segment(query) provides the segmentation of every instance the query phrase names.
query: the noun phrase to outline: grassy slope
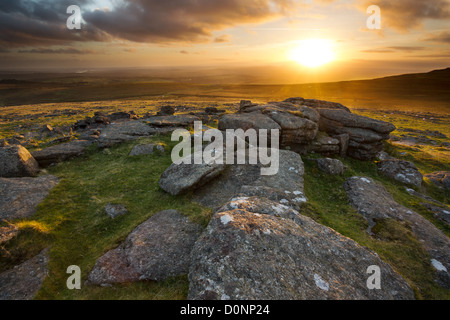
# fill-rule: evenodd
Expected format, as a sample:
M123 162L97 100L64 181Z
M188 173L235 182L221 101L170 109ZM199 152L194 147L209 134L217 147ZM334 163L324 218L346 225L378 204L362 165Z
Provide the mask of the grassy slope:
M81 267L84 280L98 258L107 251L117 246L134 228L157 212L167 209L178 209L193 220L205 226L213 212L190 201L190 196L172 197L161 191L158 186L159 175L171 164L170 153L132 158L127 156L133 145L142 142L163 142L170 148L173 144L168 137L154 137L116 147L107 152L99 152L94 149L86 156L50 168L47 172L62 178L61 182L40 206L36 215L29 219L14 222L21 230L20 235L5 245L0 262L0 272L33 256L47 246L51 246L50 274L37 298L42 299L186 299L188 284L187 276L181 277L161 283L146 282L102 288L83 286L82 291L70 291L66 289L65 282L67 278L66 269L72 263ZM407 225L391 220L381 221L375 229L376 237L369 236L365 231L367 227L365 220L348 204L342 185L347 177L355 175L369 176L383 183L398 202L422 214L449 235L449 228L437 220L420 205L420 201L404 192L404 187L379 175L373 162L364 162L348 159L342 159L350 170L342 177L329 176L320 172L313 161L306 160L305 190L310 201L303 213L378 253L383 260L391 264L414 288L419 299L450 299L449 293L433 284L433 271L429 257L415 238ZM389 152L400 158L413 160L423 173L439 170L450 170L450 160L437 148L413 148L388 145ZM430 124L409 116L392 115L388 120L399 126L420 129L433 129L448 134L448 123ZM109 202L126 204L129 211L128 215L112 220L103 213L104 207ZM449 195L443 193L426 181L421 191L430 195L449 204ZM372 117L386 118L378 113L366 114ZM430 152L443 155L438 161ZM126 110L136 109L130 104ZM92 103L90 107L94 110L96 104ZM150 106L144 105L142 112ZM45 121L49 119L43 118L36 121ZM56 122L62 119L52 118Z

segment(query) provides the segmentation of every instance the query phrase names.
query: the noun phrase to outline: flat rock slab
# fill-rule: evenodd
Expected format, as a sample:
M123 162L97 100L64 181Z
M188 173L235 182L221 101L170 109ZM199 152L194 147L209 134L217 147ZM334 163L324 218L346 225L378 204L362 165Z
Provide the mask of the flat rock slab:
M0 219L10 220L26 218L35 214L37 206L48 196L49 191L59 183L59 179L55 176L48 175L35 178L0 178Z
M39 171L39 165L38 163L29 152L28 150L23 147L19 145L6 145L0 148L0 177L4 177L8 178L13 177L32 177L37 175Z
M92 145L92 141L80 140L75 140L70 142L57 145L37 151L32 152L33 157L36 159L41 167L47 167L53 164L59 163L82 155L84 154L88 146Z
M358 128L371 130L383 134L388 134L396 129L396 128L393 124L386 122L369 118L351 113L344 110L334 109L322 108L318 110L321 116L333 121L335 121L341 124L341 126L351 128Z
M223 173L209 183L198 189L194 192L194 200L205 206L216 209L228 202L232 197L241 196L261 196L294 208L299 209L303 203L307 202L304 192L304 164L300 155L294 152L280 149L278 174L265 176L261 174L262 165L253 165L249 164L239 165L229 165ZM268 150L259 148L259 152L266 152Z
M423 180L423 176L417 168L412 162L395 159L381 161L377 164L379 172L386 176L399 182L404 184L418 187L421 186Z
M188 273L190 258L190 253L195 242L201 232L201 227L174 210L169 210L158 213L136 228L119 247L108 252L99 259L89 275L87 283L95 285L109 285L119 283L135 282L141 280L149 280L160 281L175 276Z
M159 186L165 191L173 195L179 195L195 189L207 183L222 173L226 166L222 164L210 163L194 164L194 160L196 153L188 157L192 157L191 164L177 164L173 163L161 176L159 182ZM202 156L201 152L198 156Z
M161 116L151 117L144 120L145 122L151 126L158 127L184 127L193 126L195 121L200 121L201 119L196 116L188 115L174 115L170 116Z
M390 218L402 221L409 221L413 232L417 238L423 245L433 259L444 266L445 270L437 270L438 274L438 281L443 287L450 288L450 275L447 270L450 270L450 239L440 230L429 221L417 213L397 203L384 187L370 178L360 177L352 177L345 182L344 187L347 192L350 204L356 208L358 212L364 216L369 222L369 232L376 223L376 219L383 219Z
M269 117L257 112L252 113L229 114L222 116L219 122L218 128L221 130L234 129L232 130L241 129L245 131L251 129L259 130L262 129L270 130L279 130L281 129L280 125Z
M35 297L47 275L47 265L49 260L47 250L44 250L43 252L31 259L11 269L0 274L0 300L31 300Z
M291 300L362 299L380 300L393 299L414 299L413 292L404 279L374 254L351 240L297 213L294 221L286 217L293 215L290 209L273 202L268 206L267 199L262 202L254 198L241 205L230 203L223 209L228 211L216 213L205 231L196 243L192 253L192 261L189 275L190 285L188 298L194 300ZM380 267L382 276L382 290L368 290L367 285L367 269L374 265Z
M98 140L99 147L103 148L110 147L128 141L132 141L137 139L140 137L144 137L149 136L156 133L158 131L141 121L131 120L126 121L120 121L113 123L109 124L105 129L103 129Z
M334 109L343 110L349 112L350 112L350 109L342 105L343 104L333 102L314 99L305 99L301 97L293 97L295 98L290 98L285 100L284 102L286 102L301 106L307 106L311 108L318 109L326 108L327 109Z

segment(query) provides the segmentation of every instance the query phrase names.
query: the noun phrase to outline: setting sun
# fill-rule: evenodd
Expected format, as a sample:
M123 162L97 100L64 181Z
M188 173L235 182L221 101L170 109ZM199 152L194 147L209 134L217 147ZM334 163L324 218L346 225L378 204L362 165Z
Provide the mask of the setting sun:
M331 42L327 40L319 39L310 39L308 40L303 40L300 45L292 50L290 54L290 59L299 63L304 66L313 68L321 66L330 62L335 59L335 54L333 50Z

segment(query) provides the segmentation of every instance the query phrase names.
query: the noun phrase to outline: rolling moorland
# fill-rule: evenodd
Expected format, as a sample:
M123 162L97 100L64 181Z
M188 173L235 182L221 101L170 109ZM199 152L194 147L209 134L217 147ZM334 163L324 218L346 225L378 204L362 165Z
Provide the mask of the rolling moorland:
M426 111L445 114L450 112L450 68L421 74L410 74L369 80L291 85L276 85L271 82L270 75L273 69L237 69L213 71L206 69L180 69L112 71L95 71L82 73L36 74L17 74L0 73L0 106L8 106L46 103L99 101L124 99L143 100L177 100L221 102L225 100L238 102L242 99L266 101L279 101L290 97L301 96L305 98L335 101L352 108L390 109L412 111Z
M242 76L228 85L220 84L220 76L214 75L206 85L200 73L194 77L186 71L174 71L165 77L163 72L137 75L132 72L113 72L73 74L0 74L0 140L5 139L9 145L20 144L32 153L62 143L86 139L98 140L113 121L110 115L121 113L145 123L165 106L172 106L176 116L198 116L210 128L217 128L222 117L242 110L241 100L250 100L256 104L296 97L333 101L349 107L353 114L392 123L396 128L383 143L387 155L399 160L413 162L424 178L422 184L411 186L381 174L378 166L383 159L364 161L337 154L331 156L341 161L347 169L343 173L336 175L323 172L318 166L318 159L324 158L315 151L301 155L304 163L304 193L308 201L300 209L301 214L373 251L396 272L403 277L412 290L416 299L450 299L450 291L437 279L430 254L414 231L414 224L407 220L384 217L376 220L376 225L368 232L370 222L351 204L343 186L353 177L367 177L383 185L399 205L415 212L448 237L450 230L446 221L438 217L432 208L446 210L450 204L449 190L436 185L427 175L439 171L450 171L450 68L427 73L403 75L371 80L295 85L250 84L252 79ZM206 228L214 215L214 210L197 199L197 190L174 196L160 188L160 177L171 164L170 151L175 145L165 130L116 144L101 146L90 144L81 155L42 169L38 176L52 175L60 179L31 217L1 220L0 228L5 236L0 238L0 273L5 272L48 249L48 275L34 298L41 299L186 299L190 294L190 281L187 275L174 276L160 281L126 281L121 284L101 286L83 283L82 290L70 290L66 287L67 267L75 264L81 268L83 281L87 280L98 259L124 242L134 229L162 210L177 210L202 228ZM129 157L134 147L146 144L161 145L165 151ZM104 213L108 204L124 205L128 213L113 220ZM96 126L80 130L80 126L87 118L96 119ZM205 108L215 108L213 113L205 112Z

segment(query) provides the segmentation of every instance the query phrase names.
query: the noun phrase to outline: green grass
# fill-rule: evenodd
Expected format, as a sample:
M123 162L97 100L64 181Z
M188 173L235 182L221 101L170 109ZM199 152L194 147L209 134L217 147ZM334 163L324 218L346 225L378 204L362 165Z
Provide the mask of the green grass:
M190 196L174 197L160 190L158 183L160 175L171 163L170 150L163 155L154 155L134 157L128 157L128 153L137 142L122 145L107 152L99 152L94 149L82 158L72 160L49 169L48 173L58 176L62 181L53 189L45 201L41 203L36 214L32 219L15 223L23 228L21 235L9 243L6 249L12 256L0 265L3 270L49 246L50 250L49 276L45 281L36 299L185 299L187 295L187 277L182 277L161 283L147 282L102 289L91 286L85 286L79 291L71 291L66 288L66 268L71 265L78 265L82 271L82 280L86 279L96 260L107 251L118 246L133 229L156 213L168 209L177 209L196 223L206 226L212 215L212 211L190 201ZM125 204L128 210L128 214L113 220L106 215L104 208L107 203ZM154 137L142 140L138 143L157 142L165 143L169 148L174 144L166 137Z

